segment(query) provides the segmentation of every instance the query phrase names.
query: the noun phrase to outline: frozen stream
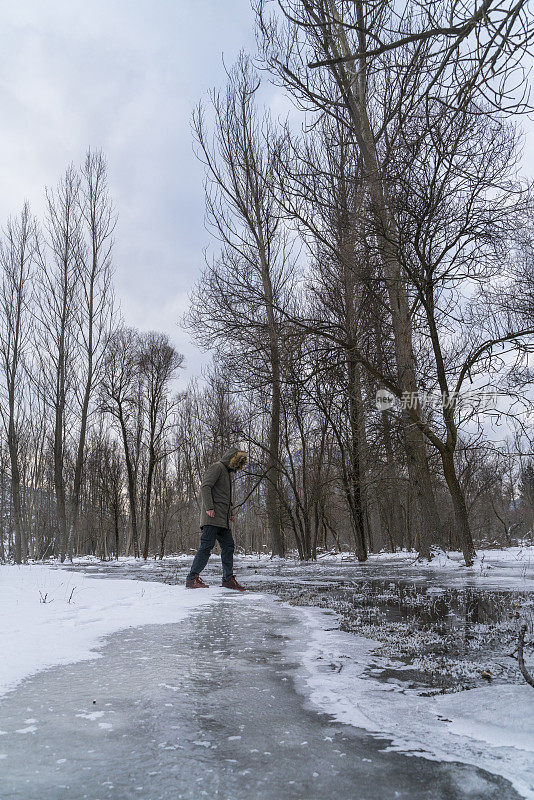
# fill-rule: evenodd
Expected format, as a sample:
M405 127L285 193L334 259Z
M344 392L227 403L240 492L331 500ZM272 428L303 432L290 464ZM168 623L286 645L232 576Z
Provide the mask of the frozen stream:
M127 629L108 639L99 659L51 669L27 680L0 702L0 797L4 800L164 800L215 798L223 800L393 800L397 798L444 800L513 800L520 797L505 780L465 765L436 762L382 750L387 744L353 728L337 724L308 707L295 687L299 641L296 611L251 594L219 596L213 605L193 613L181 624Z

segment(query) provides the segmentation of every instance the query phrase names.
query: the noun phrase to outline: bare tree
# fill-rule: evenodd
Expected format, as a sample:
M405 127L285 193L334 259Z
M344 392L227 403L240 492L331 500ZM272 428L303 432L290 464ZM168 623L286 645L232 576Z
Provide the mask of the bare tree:
M383 309L384 302L365 242L368 219L360 165L344 129L326 118L300 141L294 140L287 129L275 147L275 163L277 168L280 200L283 212L297 225L310 254L311 268L308 274L308 296L305 309L299 309L299 319L291 319L306 330L317 350L311 375L315 376L322 371L334 378L333 363L339 368L340 357L344 360L343 379L336 389L351 433L346 439L335 421L335 409L325 395L329 380L314 384L308 371L302 372L321 404L322 412L328 415L336 433L344 470L343 484L354 525L356 547L360 561L367 558L366 532L370 531L371 501L365 466L366 451L365 422L362 386L362 369L356 350L368 352L370 336L379 323L389 332ZM319 339L315 335L327 327L334 331L342 346Z
M332 115L348 132L349 137L356 141L361 161L363 178L369 197L374 221L373 234L381 263L389 299L398 374L403 390L418 400L417 376L413 350L410 305L399 261L395 251L395 223L387 192L383 161L371 120L373 113L369 104L368 83L369 63L362 57L357 73L346 68L344 62L329 63L326 76L318 73L317 85L312 87L313 80L304 84L300 78L301 67L307 65L309 53L321 47L332 60L350 51L349 32L358 38L361 48L366 35L362 20L363 4L357 2L351 12L344 6L341 13L335 3L327 0L317 3L306 2L285 5L281 8L288 20L288 31L277 33L274 23L265 21L263 4L258 6L260 25L265 35L265 52L271 68L277 72L295 95L314 108ZM416 488L421 512L424 518L423 530L437 539L440 526L427 460L424 436L418 428L405 418L405 436L411 480ZM420 541L421 555L429 556L429 543Z
M165 334L159 333L148 333L142 337L139 344L138 361L140 372L143 379L144 407L147 422L146 426L148 459L145 487L145 536L143 552L144 559L148 559L150 543L151 501L154 473L157 463L165 454L166 432L174 405L168 395L170 383L183 360L183 356L176 351Z
M269 119L259 120L255 108L255 97L260 82L243 54L231 74L224 97L213 91L211 107L214 115L214 134L211 140L206 126L204 109L199 108L195 115L194 126L202 160L206 164L208 180L206 201L208 220L222 244L220 255L205 271L194 297L189 322L195 329L200 342L208 346L216 346L236 373L240 372L245 382L253 377L269 395L268 430L264 449L266 461L266 507L273 555L283 555L284 547L278 504L278 486L280 462L281 368L281 344L282 328L279 308L285 304L291 261L285 232L280 224L271 185L272 164L265 143L271 131Z
M40 250L38 262L38 288L37 293L38 325L37 345L41 367L38 377L44 381L43 393L53 412L53 449L55 498L59 536L59 554L63 562L68 552L68 537L65 472L65 460L67 417L71 409L71 395L76 374L77 358L77 345L74 327L79 301L79 267L81 252L81 216L79 206L80 179L74 167L70 165L55 190L47 189L46 247Z
M31 318L31 280L37 242L37 225L30 213L29 205L25 203L19 217L8 221L0 251L0 263L2 270L0 289L0 356L7 402L7 413L1 408L2 419L6 430L11 472L11 486L15 540L14 558L16 563L26 562L28 547L27 534L22 512L21 498L20 437L25 415L23 397L25 357L32 333Z
M140 556L139 541L137 485L135 463L135 449L132 417L135 411L138 367L139 363L139 333L133 329L121 328L115 332L108 343L105 356L103 372L99 388L101 410L111 415L117 424L122 441L127 479L127 488L130 512L131 538L125 550L128 555L132 543L135 557Z
M373 225L367 238L379 259L388 298L395 347L396 387L411 398L411 410L403 412L410 475L424 519L422 529L439 535L440 523L426 453L426 440L433 441L420 423L423 417L414 344L411 289L407 283L400 243L396 199L396 181L399 174L399 153L406 153L406 131L416 132L413 142L432 140L434 107L445 108L449 124L472 105L480 113L485 113L484 104L506 113L526 109L524 96L513 97L516 69L532 35L532 27L525 3L509 2L494 8L489 1L470 13L463 5L437 0L421 6L417 1L407 3L401 14L390 0L375 2L336 0L288 0L279 4L280 14L269 17L266 2L256 2L265 60L272 73L288 88L301 106L319 115L328 114L347 130L358 151ZM474 548L449 449L442 464L456 510L465 563L472 563ZM428 544L420 549L428 552Z
M78 324L76 332L79 340L81 377L80 418L71 501L70 542L74 539L78 519L86 434L91 400L101 371L106 345L109 339L113 323L113 301L111 288L113 232L116 220L107 187L106 165L102 152L88 150L81 172L81 182L77 199L83 236L77 261L80 298L78 309Z

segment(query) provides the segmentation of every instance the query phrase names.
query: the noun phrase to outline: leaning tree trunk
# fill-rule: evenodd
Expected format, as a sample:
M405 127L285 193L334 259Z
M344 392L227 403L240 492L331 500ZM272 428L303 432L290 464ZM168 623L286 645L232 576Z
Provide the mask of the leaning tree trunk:
M471 566L474 560L475 550L471 534L467 510L464 493L457 476L454 460L454 451L449 448L445 448L441 453L442 462L445 479L452 499L457 527L458 536L464 557L466 566Z
M527 669L524 659L524 642L527 629L527 624L525 623L521 625L521 626L518 638L518 645L517 649L518 657L518 663L521 673L528 684L534 688L534 678Z

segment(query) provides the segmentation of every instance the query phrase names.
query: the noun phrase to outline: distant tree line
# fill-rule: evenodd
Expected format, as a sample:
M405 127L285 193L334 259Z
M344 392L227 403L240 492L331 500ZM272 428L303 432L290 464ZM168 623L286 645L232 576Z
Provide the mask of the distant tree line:
M530 357L534 343L533 187L520 173L519 117L531 110L522 62L533 30L525 3L406 2L401 9L391 0L255 0L259 54L256 63L242 53L222 91L214 90L193 116L198 155L205 165L207 221L215 242L182 323L214 357L211 372L178 393L175 380L183 360L166 335L125 328L115 309L112 282L114 216L102 153L89 152L81 169L68 168L57 188L46 192L46 217L38 224L27 205L5 227L1 250L0 343L3 436L0 445L0 559L96 554L102 557L162 555L194 548L198 535L198 488L203 470L229 445L240 441L250 452L249 466L237 482L237 546L280 556L295 548L302 559L316 558L319 549L352 549L363 562L373 550L409 548L428 559L434 547L461 550L468 565L480 545L509 545L531 536L534 524L534 462L532 458ZM294 110L284 122L263 109L261 78L292 101Z

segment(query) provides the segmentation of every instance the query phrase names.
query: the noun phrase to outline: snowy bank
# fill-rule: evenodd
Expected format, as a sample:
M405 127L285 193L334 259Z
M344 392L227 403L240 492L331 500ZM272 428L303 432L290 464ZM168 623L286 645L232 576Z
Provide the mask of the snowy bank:
M314 706L334 716L337 721L358 727L392 740L388 748L406 753L444 761L456 761L471 764L508 779L524 797L534 800L534 690L527 685L495 685L447 695L425 696L397 678L387 681L376 678L390 663L373 653L381 643L332 629L332 615L313 608L302 608L302 613L309 630L306 649L303 655L305 690Z
M181 621L188 612L213 601L220 593L213 589L209 592L188 592L184 587L134 580L105 580L88 577L84 574L35 565L21 566L0 566L0 640L3 652L0 662L0 696L13 688L24 678L48 667L98 657L97 648L105 636L129 627L153 624L175 623Z

